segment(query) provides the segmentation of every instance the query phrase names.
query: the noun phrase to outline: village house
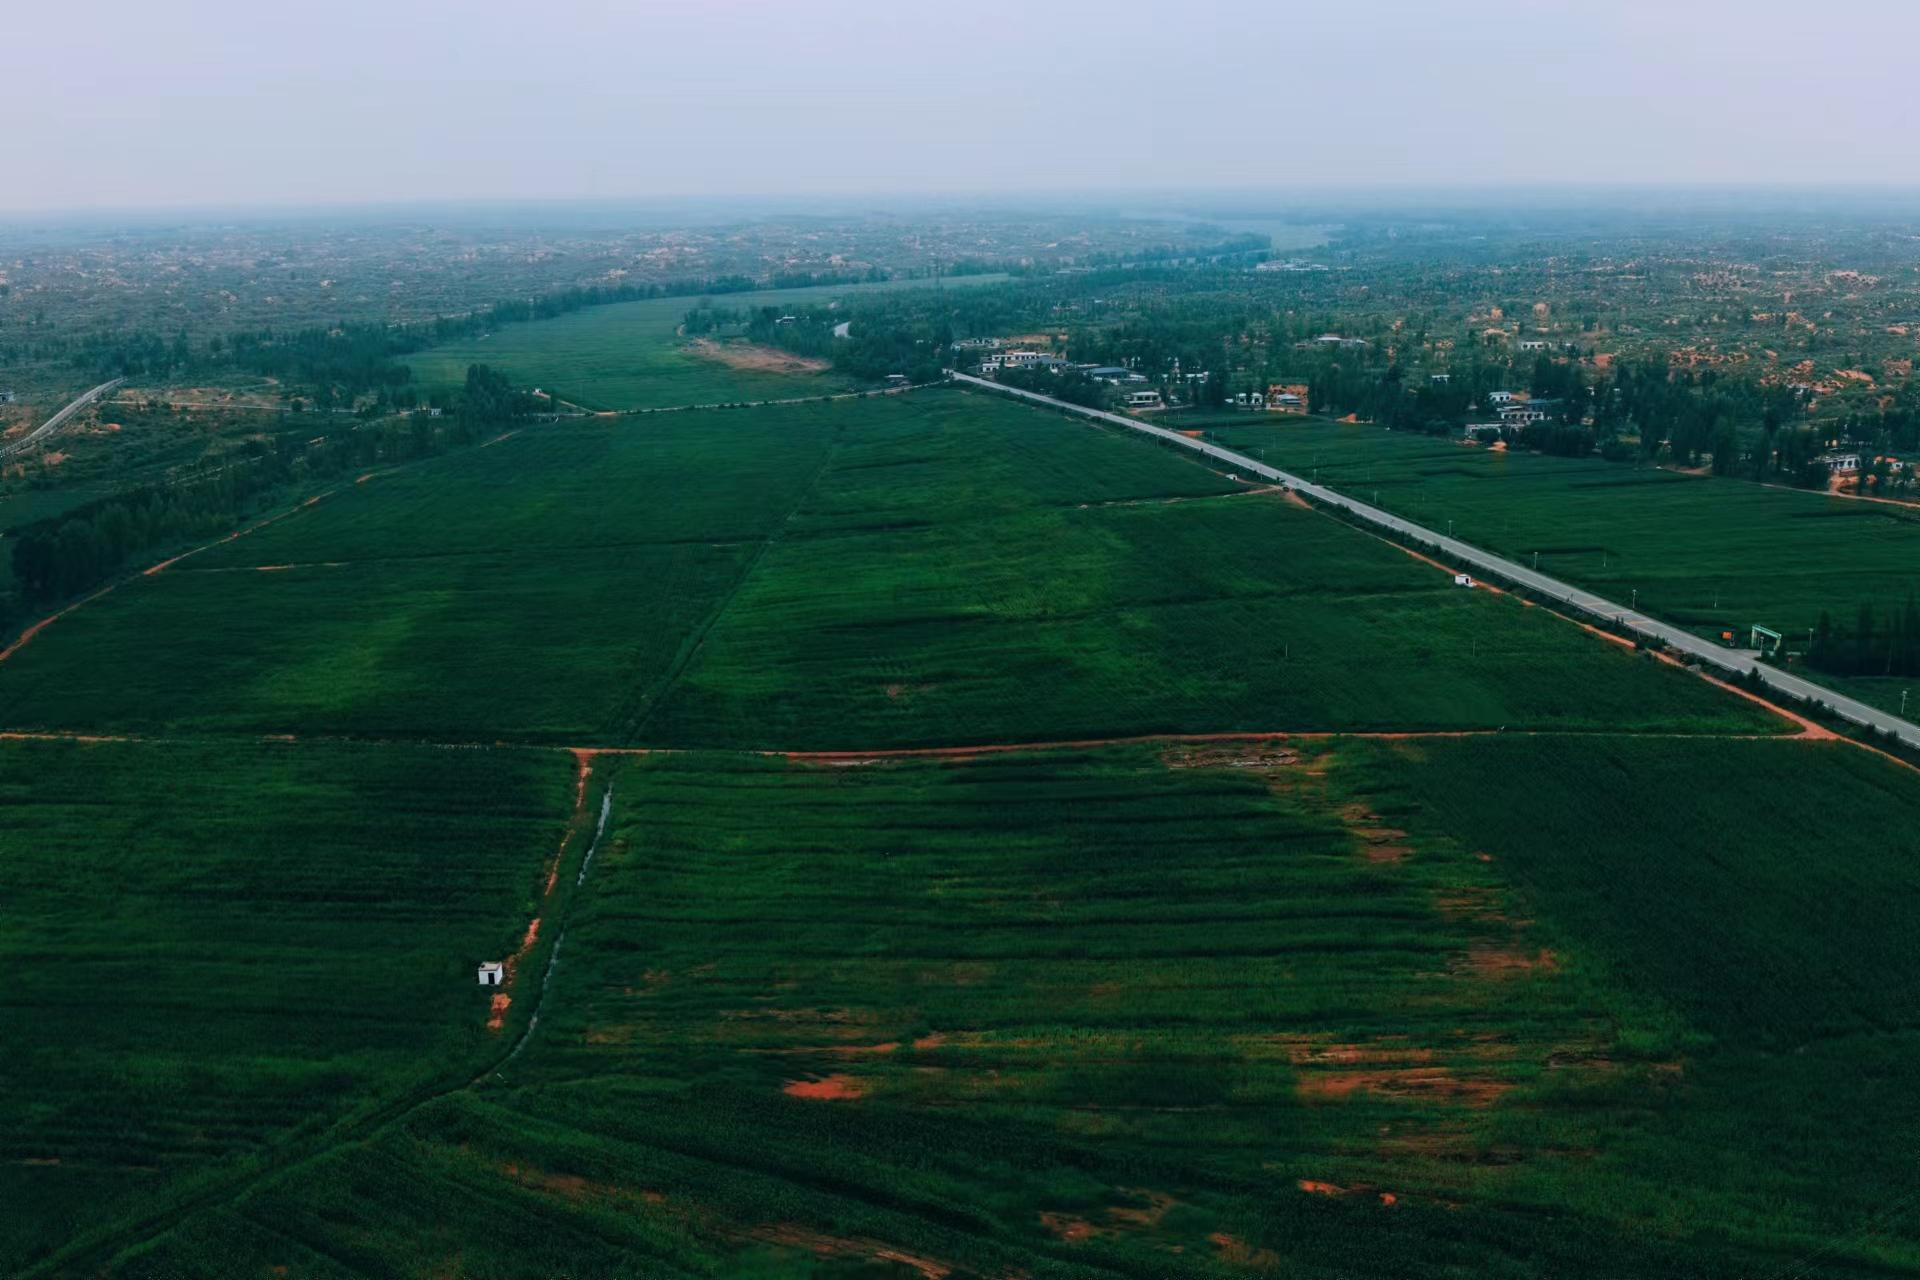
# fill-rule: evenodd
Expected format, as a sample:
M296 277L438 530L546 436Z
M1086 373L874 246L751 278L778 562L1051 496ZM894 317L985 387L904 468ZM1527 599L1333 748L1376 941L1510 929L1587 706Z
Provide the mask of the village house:
M1514 400L1500 406L1497 412L1502 422L1509 425L1518 425L1545 421L1559 411L1560 401L1541 399L1524 401Z
M1132 411L1155 410L1165 407L1159 391L1150 390L1138 390L1127 393L1125 404L1126 408Z
M486 962L479 965L477 970L478 984L484 986L503 986L505 969L503 962Z
M1309 411L1309 386L1305 384L1271 384L1267 390L1266 407L1273 412L1304 414Z

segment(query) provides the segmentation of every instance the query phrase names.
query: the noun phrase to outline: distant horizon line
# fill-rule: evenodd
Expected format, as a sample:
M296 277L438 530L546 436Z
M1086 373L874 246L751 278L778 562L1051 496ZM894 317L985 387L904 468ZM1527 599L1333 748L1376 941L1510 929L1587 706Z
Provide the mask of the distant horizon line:
M881 188L809 191L550 196L467 195L301 201L248 200L182 203L0 207L0 225L225 218L255 220L428 212L574 210L594 212L690 210L852 214L936 208L1005 211L1095 206L1114 213L1113 205L1159 205L1163 209L1122 214L1143 219L1206 216L1182 205L1263 203L1262 215L1323 212L1336 203L1379 203L1385 210L1433 200L1480 202L1521 200L1535 206L1558 199L1631 198L1635 203L1771 196L1805 206L1856 203L1862 200L1912 199L1920 217L1920 181L1728 181L1706 182L1563 180L1523 182L1403 182L1382 180L1272 186L1038 187L996 189Z

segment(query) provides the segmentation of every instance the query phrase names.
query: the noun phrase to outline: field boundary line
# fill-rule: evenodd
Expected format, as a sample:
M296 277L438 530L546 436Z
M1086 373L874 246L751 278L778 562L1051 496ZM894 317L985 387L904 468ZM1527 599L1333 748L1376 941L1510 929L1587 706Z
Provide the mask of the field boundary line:
M725 615L772 548L784 538L792 519L811 497L815 489L830 470L839 448L839 436L837 430L824 449L819 464L798 491L792 503L749 556L733 584L717 602L698 630L686 641L657 686L658 693L622 735L629 740L637 737L667 701L714 629Z
M292 507L258 519L215 540L189 549L145 567L120 576L26 628L0 653L0 664L12 657L52 624L85 606L140 578L156 576L178 562L225 543L239 539L259 529L305 511L338 490L329 489L298 502Z
M926 745L867 749L746 747L728 744L653 745L624 744L585 745L506 739L484 741L338 735L302 735L246 732L185 734L43 729L0 729L0 742L65 742L78 744L207 745L251 743L266 746L386 747L417 750L537 752L590 758L709 754L824 761L949 756L1056 750L1087 750L1133 745L1227 742L1379 740L1437 740L1486 737L1805 742L1832 741L1878 750L1815 726L1821 732L1800 734L1660 729L1485 727L1450 729L1255 730L1172 731L1084 738ZM1918 767L1892 755L1887 758L1908 767Z

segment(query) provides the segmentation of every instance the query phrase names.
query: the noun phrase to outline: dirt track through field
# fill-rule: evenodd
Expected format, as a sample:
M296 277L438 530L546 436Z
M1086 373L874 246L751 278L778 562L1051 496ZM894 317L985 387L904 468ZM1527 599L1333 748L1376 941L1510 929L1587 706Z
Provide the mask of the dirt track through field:
M13 642L0 652L0 664L5 662L55 622L111 593L118 587L137 578L155 576L183 560L219 545L233 541L313 506L334 492L330 490L306 499L296 507L264 518L214 540L168 558L126 577L114 580L40 621L26 627Z
M392 1099L369 1114L345 1120L326 1131L262 1156L260 1163L204 1186L182 1201L154 1211L135 1224L76 1240L20 1274L24 1277L103 1272L128 1251L156 1239L202 1212L218 1209L354 1144L368 1143L424 1107L440 1099L476 1088L494 1078L525 1047L538 1022L540 1005L556 970L571 894L555 904L559 926L539 985L534 991L527 1023L510 1047L492 1059L481 1073L469 1079L448 1081L444 1075ZM614 792L607 788L573 887L583 885L587 870L608 828ZM561 848L577 844L585 829L575 820ZM528 931L528 943L537 939L539 920ZM577 788L587 780L581 773Z

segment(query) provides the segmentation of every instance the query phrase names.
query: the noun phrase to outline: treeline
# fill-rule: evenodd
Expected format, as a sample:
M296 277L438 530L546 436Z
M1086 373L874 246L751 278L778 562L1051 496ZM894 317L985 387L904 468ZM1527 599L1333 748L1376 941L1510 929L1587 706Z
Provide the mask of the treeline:
M15 588L8 614L74 596L103 583L137 561L233 529L288 490L302 488L377 465L413 460L474 442L535 407L530 397L513 390L505 378L484 366L472 366L453 416L442 421L424 410L402 420L363 424L316 438L298 438L292 434L248 442L245 455L208 473L163 485L147 485L95 501L56 517L19 526L10 531Z
M904 303L895 300L891 306L882 303L869 308L803 308L792 310L774 306L754 308L745 315L744 335L753 342L775 346L799 356L829 360L837 371L874 382L899 373L914 382L933 381L941 375L943 350L952 339L952 328L941 313L938 302ZM834 330L850 321L849 336L836 338Z
M1911 593L1903 607L1881 619L1872 603L1861 604L1851 629L1837 622L1823 610L1812 640L1808 661L1816 668L1837 675L1860 676L1920 676L1920 607Z
M380 405L406 409L421 401L408 387L413 371L398 358L446 342L487 333L502 325L558 317L591 307L671 296L723 295L760 290L884 281L894 273L873 267L863 272L781 272L767 278L737 275L631 283L576 286L526 298L504 299L467 313L413 323L349 322L292 329L265 328L213 335L196 344L184 330L167 339L151 333L116 331L74 336L55 344L71 365L103 380L119 376L138 381L211 379L234 370L272 378L309 396L322 408L373 396Z

